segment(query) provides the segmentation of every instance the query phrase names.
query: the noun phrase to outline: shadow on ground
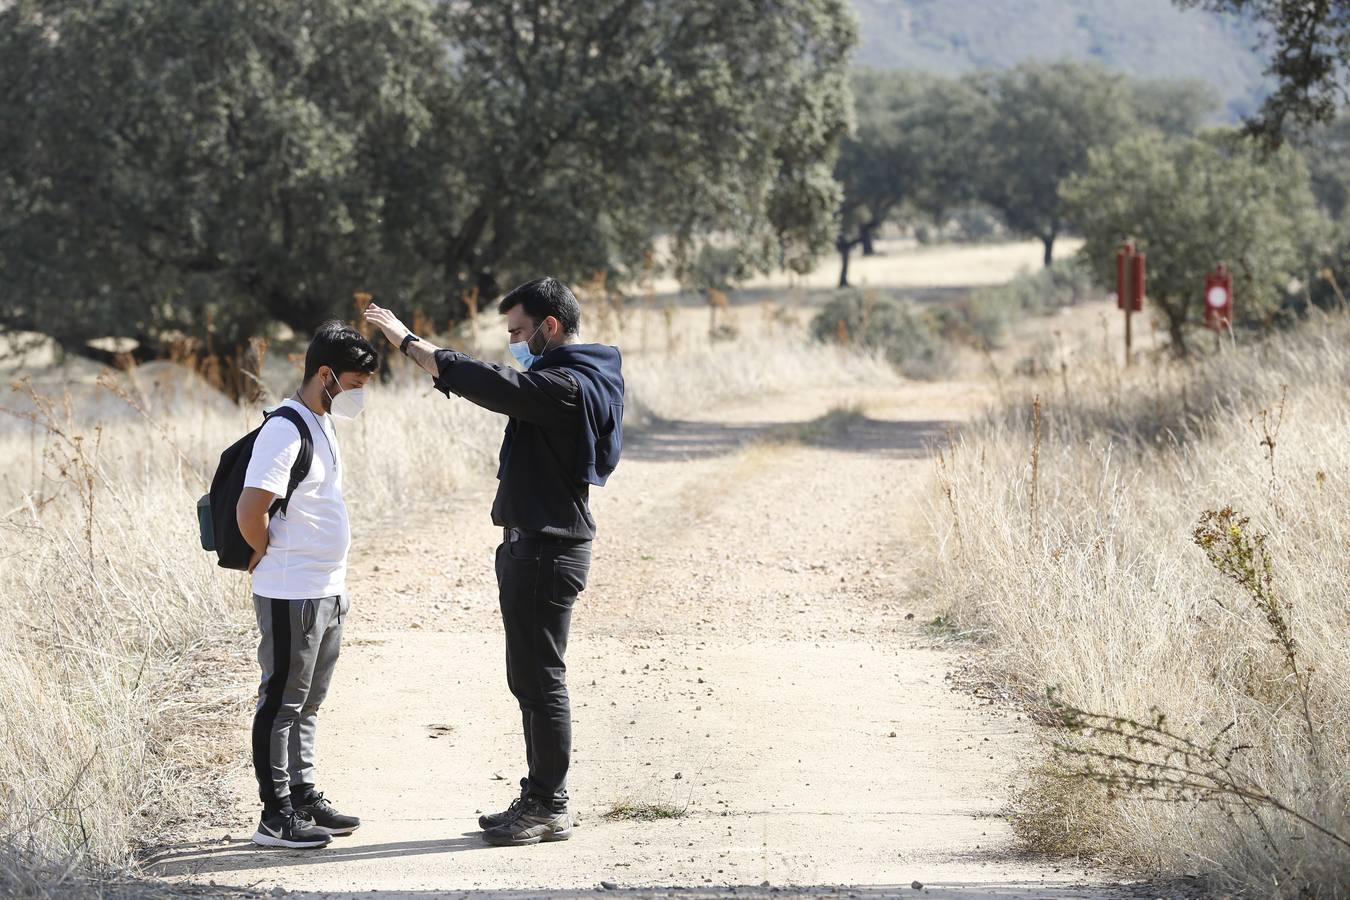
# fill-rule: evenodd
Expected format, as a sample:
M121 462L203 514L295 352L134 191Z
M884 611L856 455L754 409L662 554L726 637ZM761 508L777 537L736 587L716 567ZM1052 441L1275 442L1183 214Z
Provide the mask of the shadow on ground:
M897 458L921 458L929 455L932 445L942 441L957 428L958 422L945 420L876 420L852 410L835 410L818 419L807 422L775 422L728 425L723 423L691 420L657 420L625 439L624 457L650 462L676 462L724 456L754 443L796 443Z
M839 289L834 287L798 287L777 286L767 287L738 288L725 294L732 308L751 307L764 303L782 303L808 310L823 306L837 295ZM906 286L857 284L855 289L880 297L923 304L937 304L954 302L980 289L984 285L927 286ZM674 293L659 294L654 297L655 309L667 305L683 308L705 308L708 301L702 292L685 291ZM635 305L642 303L639 298L629 302Z
M287 897L298 898L309 897L336 900L340 898L374 898L378 900L395 900L432 897L457 898L461 900L542 900L546 898L577 900L622 897L628 900L773 900L802 900L806 898L878 900L883 898L921 898L925 900L1112 900L1143 896L1129 893L1105 893L1099 888L1087 886L1044 886L1034 882L1000 885L966 883L926 884L917 889L907 885L861 886L790 886L766 888L762 886L726 886L718 888L628 888L617 886L613 889L513 891L506 890L464 891L388 891L313 894L291 893Z
M896 885L744 885L710 885L699 887L626 887L621 882L599 881L589 889L386 890L287 892L288 897L339 898L372 897L385 900L443 897L470 900L524 900L602 898L620 896L636 900L725 900L732 897L753 900L783 900L787 898L923 898L930 900L1127 900L1131 898L1192 896L1146 884L1046 884L1040 881L1012 880L1002 883L954 881ZM232 839L181 844L150 855L143 861L146 871L156 878L211 877L211 888L231 897L273 895L250 877L251 872L290 866L322 866L332 863L466 852L521 853L532 849L491 847L482 841L480 832L467 832L458 837L438 840L404 841L346 847L339 841L319 850L300 851L257 847L247 840ZM173 894L201 896L203 887L150 882L142 887L161 886ZM1008 861L1008 852L990 852L971 856L982 861ZM228 888L216 881L241 883L249 886ZM154 890L148 896L162 896Z
M440 840L407 841L345 847L339 840L320 850L295 850L259 848L247 840L208 841L180 844L149 856L145 861L146 868L155 875L169 878L190 875L233 873L293 866L319 866L335 863L473 851L492 851L496 849L484 842L479 832L469 832L460 837Z

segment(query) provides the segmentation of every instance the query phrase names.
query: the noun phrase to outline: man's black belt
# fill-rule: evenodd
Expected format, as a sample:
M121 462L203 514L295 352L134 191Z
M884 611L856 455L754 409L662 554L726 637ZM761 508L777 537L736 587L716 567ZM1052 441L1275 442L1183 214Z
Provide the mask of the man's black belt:
M534 531L530 531L508 526L503 528L503 543L511 543L521 541L530 541L552 543L573 544L583 542L587 539L556 536Z

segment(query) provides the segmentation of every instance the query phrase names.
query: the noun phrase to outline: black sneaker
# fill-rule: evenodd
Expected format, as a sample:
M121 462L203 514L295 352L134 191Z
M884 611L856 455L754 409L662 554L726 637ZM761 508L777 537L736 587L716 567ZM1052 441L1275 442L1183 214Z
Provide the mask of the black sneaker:
M483 839L491 844L501 846L519 846L567 840L572 836L573 824L572 818L567 811L554 811L536 798L530 797L524 800L514 818L509 822L483 830Z
M528 785L528 778L522 778L520 782L521 792L511 803L509 807L503 812L480 815L478 822L480 828L485 829L497 827L508 823L514 819L525 802Z
M297 812L310 818L317 829L333 836L349 835L361 826L359 817L340 814L320 792L313 792L296 808Z
M256 845L298 849L317 848L325 846L331 842L331 836L328 832L316 827L314 821L303 813L291 810L284 810L274 813L264 812L252 840Z

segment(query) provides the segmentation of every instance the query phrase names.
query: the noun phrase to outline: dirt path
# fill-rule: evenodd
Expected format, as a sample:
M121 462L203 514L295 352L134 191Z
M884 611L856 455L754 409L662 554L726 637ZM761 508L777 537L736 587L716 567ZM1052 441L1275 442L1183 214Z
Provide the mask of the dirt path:
M196 840L163 853L156 868L173 879L314 892L590 892L605 882L621 887L677 886L755 894L778 888L848 884L887 894L922 881L932 897L1096 897L1085 872L1019 859L1003 818L1011 767L1028 738L1023 723L951 690L945 680L957 658L926 643L918 626L926 613L916 598L912 501L929 468L925 447L977 407L982 388L950 383L861 393L821 392L717 409L694 421L667 423L632 441L620 470L593 502L601 530L591 582L575 610L569 660L576 743L571 789L583 822L572 842L519 849L489 848L476 836L476 813L505 806L521 773L519 718L505 683L491 558L499 534L487 521L488 493L475 494L421 515L421 528L369 538L354 556L353 607L341 664L321 722L322 787L340 808L363 816L363 829L319 852L258 851L244 842L251 830L253 789L241 750L237 809L230 826L205 825ZM645 822L607 819L614 806L673 803L684 816ZM863 415L826 414L854 403Z

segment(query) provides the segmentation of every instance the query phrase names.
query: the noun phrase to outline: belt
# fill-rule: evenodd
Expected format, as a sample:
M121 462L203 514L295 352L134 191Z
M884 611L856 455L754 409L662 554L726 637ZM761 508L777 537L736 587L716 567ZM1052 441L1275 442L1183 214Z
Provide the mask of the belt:
M557 536L535 531L530 531L508 526L503 528L503 540L506 544L522 541L528 541L553 544L571 545L588 543L588 539Z
M503 528L503 539L506 544L521 541L530 541L551 542L568 540L538 532L530 531L508 526Z

